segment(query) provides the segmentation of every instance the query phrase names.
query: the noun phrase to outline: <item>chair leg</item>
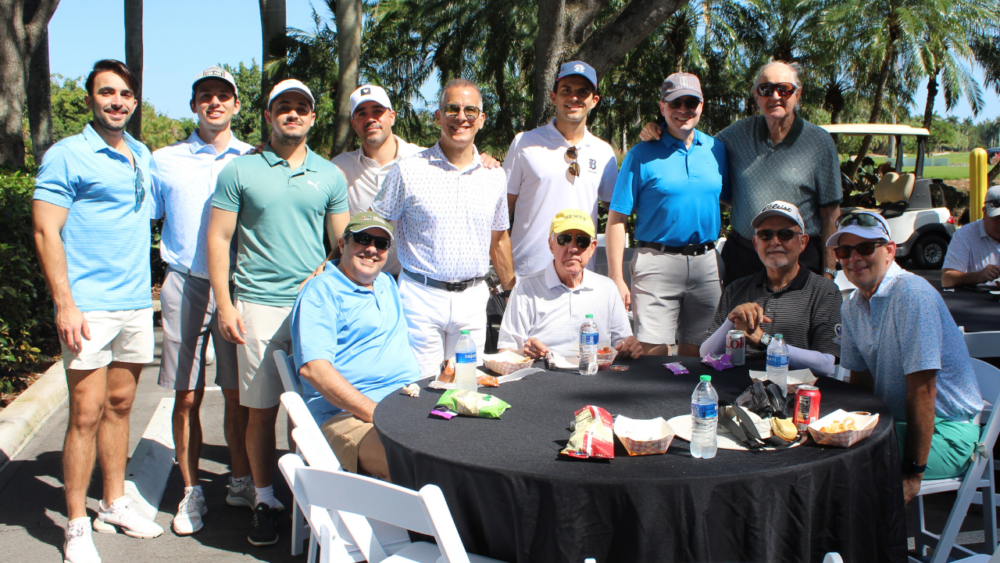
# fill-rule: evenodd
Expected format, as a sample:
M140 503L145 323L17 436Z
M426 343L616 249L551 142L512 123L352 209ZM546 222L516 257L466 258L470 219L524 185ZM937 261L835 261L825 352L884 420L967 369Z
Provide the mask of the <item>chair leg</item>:
M317 559L319 548L318 541L314 534L310 534L309 541L309 546L308 550L307 563L317 563Z
M974 466L971 471L967 472L959 489L958 494L947 521L936 546L930 563L946 563L966 515L979 482L983 476L983 472L988 465L988 458L981 458L973 462ZM990 504L990 499L988 495L984 504Z
M989 484L988 489L984 490L982 495L985 501L983 505L984 541L987 553L995 553L997 546L996 490L994 479L994 462L992 454L986 465L985 473L988 477Z
M915 535L915 547L919 556L923 557L927 557L927 548L926 537L930 534L926 527L926 522L924 508L923 496L917 496L919 523L919 530Z
M293 501L291 553L292 556L297 556L303 554L303 543L305 539L304 533L308 533L306 529L305 518L297 502Z

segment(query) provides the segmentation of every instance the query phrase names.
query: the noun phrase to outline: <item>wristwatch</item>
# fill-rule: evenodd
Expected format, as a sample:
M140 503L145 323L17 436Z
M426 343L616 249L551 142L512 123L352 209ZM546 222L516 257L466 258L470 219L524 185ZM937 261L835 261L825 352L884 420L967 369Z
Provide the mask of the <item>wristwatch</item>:
M911 460L904 460L902 463L902 473L912 475L921 474L925 473L927 468L926 464L924 465L918 465Z
M831 268L825 267L824 266L823 271L824 274L828 274L835 278L836 278L837 274L837 270Z
M772 336L766 333L765 333L761 336L760 341L760 346L766 349L772 339Z

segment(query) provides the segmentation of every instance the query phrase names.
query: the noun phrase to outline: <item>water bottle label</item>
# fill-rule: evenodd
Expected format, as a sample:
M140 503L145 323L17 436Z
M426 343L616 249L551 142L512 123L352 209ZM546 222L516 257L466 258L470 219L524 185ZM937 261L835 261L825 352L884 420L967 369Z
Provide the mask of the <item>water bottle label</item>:
M692 416L698 418L717 418L717 404L712 403L708 404L692 403L691 408Z
M788 355L778 355L768 354L766 362L768 366L772 367L783 368L787 367L788 363Z
M467 353L456 353L456 363L470 363L475 364L477 360L476 359L476 352L471 352Z
M595 333L581 333L581 346L591 345L595 347L598 343L599 337L599 333L593 332Z

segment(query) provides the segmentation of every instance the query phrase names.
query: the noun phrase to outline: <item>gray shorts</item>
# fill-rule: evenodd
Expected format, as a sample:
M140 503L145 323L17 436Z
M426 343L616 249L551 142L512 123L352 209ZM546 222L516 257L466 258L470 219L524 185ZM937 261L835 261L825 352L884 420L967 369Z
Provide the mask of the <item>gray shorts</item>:
M236 345L224 339L219 329L217 309L209 280L185 274L170 267L167 272L160 295L162 313L163 341L161 362L158 383L161 387L177 390L195 390L204 388L207 368L205 361L210 336L215 349L216 385L226 389L238 389L238 367L236 355Z
M677 343L700 345L706 338L722 293L717 252L713 251L700 256L686 256L661 252L650 248L637 248L630 265L632 285L632 309L636 325L636 337L640 342L657 345L671 345Z

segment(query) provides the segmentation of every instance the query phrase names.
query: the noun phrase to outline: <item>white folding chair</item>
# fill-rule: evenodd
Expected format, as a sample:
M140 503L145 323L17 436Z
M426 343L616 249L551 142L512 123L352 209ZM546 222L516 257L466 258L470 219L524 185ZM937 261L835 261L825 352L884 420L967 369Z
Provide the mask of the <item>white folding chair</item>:
M917 498L920 524L920 530L914 535L918 555L925 557L929 546L935 549L929 563L946 563L953 549L961 551L971 556L979 555L955 543L962 524L975 495L980 488L983 500L984 543L988 553L996 552L997 545L996 497L993 476L993 461L991 453L1000 429L1000 416L996 408L990 412L986 423L982 428L980 441L977 445L977 451L964 475L956 478L923 481ZM943 530L939 536L926 530L923 496L946 491L957 491L957 496ZM1000 370L977 359L971 359L983 398L995 405L1000 398ZM911 563L918 563L919 559L910 556Z
M302 389L295 369L294 360L290 357L282 350L277 350L272 354L285 392L294 392L301 395Z
M964 338L970 357L975 358L989 358L1000 357L1000 331L985 331L983 332L970 332L964 333Z
M839 553L834 552L830 552L825 555L822 563L845 563Z

